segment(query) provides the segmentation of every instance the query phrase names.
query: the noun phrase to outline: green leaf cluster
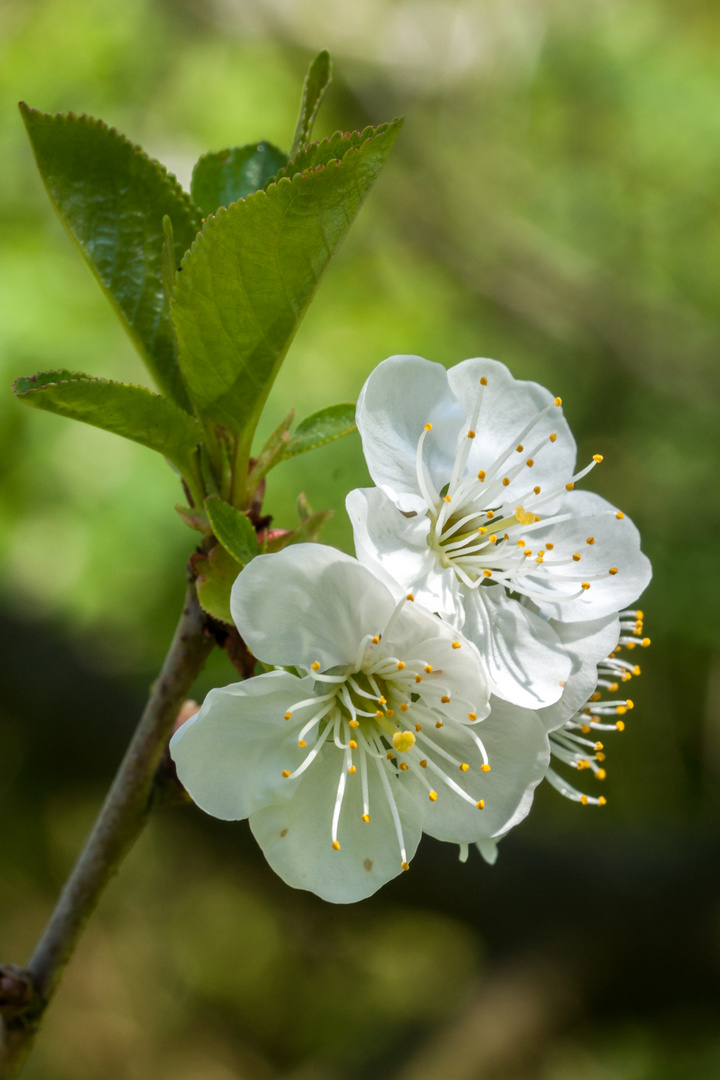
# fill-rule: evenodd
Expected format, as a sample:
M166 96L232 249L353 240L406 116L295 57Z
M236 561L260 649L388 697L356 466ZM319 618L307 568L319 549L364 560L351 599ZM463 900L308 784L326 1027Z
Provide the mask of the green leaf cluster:
M266 472L280 462L354 431L354 406L344 404L325 409L302 422L291 436L291 414L254 458L250 458L254 432L274 380L317 287L380 172L402 121L311 142L312 126L332 75L329 55L323 52L312 62L304 85L299 118L289 154L264 141L206 154L196 163L189 196L167 170L117 131L88 116L47 115L21 104L21 111L42 178L55 209L133 341L159 392L60 369L16 380L14 394L27 404L96 426L135 441L164 455L183 477L190 505L179 512L192 527L216 536L223 554L206 557L205 578L215 584L229 576L228 558L240 567L261 549L248 509L256 503ZM302 522L302 535L315 535L325 517L317 514L313 523ZM216 587L205 583L207 596Z

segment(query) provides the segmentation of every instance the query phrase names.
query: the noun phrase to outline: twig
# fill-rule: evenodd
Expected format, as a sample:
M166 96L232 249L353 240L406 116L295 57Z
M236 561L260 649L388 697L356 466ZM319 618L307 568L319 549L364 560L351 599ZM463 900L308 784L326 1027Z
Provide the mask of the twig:
M0 996L0 1080L10 1080L18 1074L64 969L103 890L144 827L153 799L153 783L177 713L216 642L206 629L206 619L198 603L193 581L189 583L184 606L172 643L134 735L90 835L62 891L55 908L24 972L7 967L1 970L8 993ZM18 1002L21 984L26 987L26 1000Z

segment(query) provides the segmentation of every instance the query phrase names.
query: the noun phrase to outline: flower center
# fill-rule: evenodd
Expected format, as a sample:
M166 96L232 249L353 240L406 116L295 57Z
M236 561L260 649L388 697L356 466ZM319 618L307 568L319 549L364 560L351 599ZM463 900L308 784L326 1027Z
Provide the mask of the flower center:
M394 794L404 774L412 774L426 790L430 803L438 801L438 788L451 792L479 810L485 806L478 792L471 794L452 776L470 772L470 764L445 749L440 731L444 726L462 732L468 747L481 754L480 773L491 771L484 745L472 727L478 719L474 705L455 691L443 670L436 670L427 657L394 655L385 643L406 599L400 601L382 634L367 635L360 641L355 664L321 671L317 660L306 674L314 676L316 696L295 703L284 715L290 722L298 709L314 706L313 715L297 731L298 747L309 748L304 761L293 771L285 770L282 775L289 780L301 776L326 746L342 753L342 763L331 826L331 842L334 850L340 850L339 832L341 812L348 778L359 775L363 804L362 821L370 822L370 791L369 776L373 768L377 773L394 822L403 868L408 868L402 825ZM458 704L464 711L457 720ZM446 710L453 703L453 716Z
M551 542L533 543L533 535L540 528L567 520L570 514L562 513L544 517L540 512L559 496L572 489L603 457L596 454L588 466L550 492L543 492L541 486L515 482L534 467L536 458L555 444L558 438L556 433L532 440L532 433L547 414L562 404L560 397L538 412L486 469L468 470L468 462L479 419L487 381L483 376L468 428L461 436L449 481L438 491L424 460L424 444L433 428L431 423L425 425L417 444L416 469L419 489L425 501L430 525L427 542L436 555L440 569L452 572L468 589L495 584L534 600L545 598L532 584L531 576L580 562L580 553L561 559L551 554L555 545ZM569 575L564 571L562 581L580 585L568 595L555 596L554 600L574 600L591 586L581 579L583 574ZM506 493L511 484L518 500L514 508L507 503ZM531 440L529 448L524 443L529 436ZM618 573L612 567L607 574Z

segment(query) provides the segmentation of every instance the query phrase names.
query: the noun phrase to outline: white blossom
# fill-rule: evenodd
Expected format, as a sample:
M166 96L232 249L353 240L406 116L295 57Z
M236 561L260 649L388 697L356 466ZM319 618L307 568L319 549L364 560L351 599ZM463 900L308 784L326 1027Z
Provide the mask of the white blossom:
M535 713L499 702L490 713L486 676L477 649L454 629L406 596L399 596L354 559L326 546L305 544L254 559L241 573L232 591L231 611L244 641L259 659L278 668L237 684L211 691L200 710L174 734L170 747L182 782L200 808L222 819L247 819L271 866L287 882L337 902L358 901L410 866L423 831L441 840L467 844L504 833L528 812L534 788L546 772L550 752L545 727Z
M616 615L642 592L650 577L650 563L640 551L638 532L624 513L599 496L574 488L603 458L598 454L580 471L575 470L576 445L562 413L561 401L536 383L515 380L501 363L486 359L470 359L448 369L415 356L394 356L380 364L368 379L358 400L357 421L370 474L378 487L352 491L347 500L359 560L387 581L395 581L476 643L487 666L492 694L527 708L541 709L559 702L577 666L597 664L608 652L593 651L584 630Z

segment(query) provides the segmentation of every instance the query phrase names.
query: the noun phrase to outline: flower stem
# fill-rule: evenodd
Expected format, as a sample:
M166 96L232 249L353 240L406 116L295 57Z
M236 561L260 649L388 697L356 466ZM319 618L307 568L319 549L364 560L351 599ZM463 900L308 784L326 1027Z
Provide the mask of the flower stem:
M18 1074L63 971L102 892L142 830L152 805L154 780L178 711L216 642L206 631L206 620L197 600L194 582L190 581L178 626L159 675L152 688L144 712L89 837L67 881L25 971L3 968L9 993L0 995L0 1080L10 1080ZM18 988L13 985L14 978L29 985L29 1002L17 1008Z

